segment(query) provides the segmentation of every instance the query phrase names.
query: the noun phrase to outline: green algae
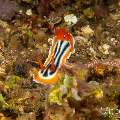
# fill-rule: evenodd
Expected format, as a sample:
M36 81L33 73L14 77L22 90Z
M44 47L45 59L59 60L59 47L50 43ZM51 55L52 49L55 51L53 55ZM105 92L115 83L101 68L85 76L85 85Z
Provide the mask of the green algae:
M21 80L21 77L15 75L11 75L5 83L5 87L9 89L12 89L16 87L17 86L17 82Z

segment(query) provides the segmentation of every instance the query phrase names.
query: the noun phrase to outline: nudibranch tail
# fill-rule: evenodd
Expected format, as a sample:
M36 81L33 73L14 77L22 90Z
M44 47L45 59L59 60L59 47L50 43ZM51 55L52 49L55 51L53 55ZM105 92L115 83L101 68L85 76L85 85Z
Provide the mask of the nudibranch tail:
M52 46L50 48L48 57L45 62L44 65L45 68L44 69L39 71L37 75L34 75L34 81L35 81L45 84L53 84L57 82L58 80L58 71L61 66L66 62L66 59L68 59L73 51L74 51L74 43L75 43L74 39L71 34L67 31L63 30L65 29L59 29L61 30L57 30L57 31L54 38L53 38L52 42Z
M52 75L54 76L48 77L43 77L40 72L39 70L38 74L33 76L34 79L32 80L38 83L45 84L55 84L58 80L58 75L56 74Z

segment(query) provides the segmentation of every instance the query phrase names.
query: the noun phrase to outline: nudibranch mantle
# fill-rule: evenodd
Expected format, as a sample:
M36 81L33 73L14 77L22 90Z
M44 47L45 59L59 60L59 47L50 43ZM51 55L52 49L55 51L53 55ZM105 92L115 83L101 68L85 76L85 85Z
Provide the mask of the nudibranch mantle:
M66 61L74 51L74 47L75 41L71 33L66 30L61 28L62 29L57 29L55 33L55 37L53 37L52 42L52 44L50 48L48 57L45 62L44 64L44 68L38 72L39 73L33 75L34 81L39 82L37 83L48 84L53 84L57 82L58 80L58 71L59 69Z

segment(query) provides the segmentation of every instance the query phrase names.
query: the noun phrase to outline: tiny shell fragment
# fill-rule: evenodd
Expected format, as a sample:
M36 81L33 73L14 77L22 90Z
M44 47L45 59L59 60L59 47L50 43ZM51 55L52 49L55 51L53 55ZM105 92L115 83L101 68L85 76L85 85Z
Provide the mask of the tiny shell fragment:
M26 11L26 15L30 16L31 14L32 16L32 11L33 10L29 9Z
M94 35L94 31L91 29L89 25L82 27L81 30L83 35L87 37L92 37Z
M102 53L106 55L109 54L109 50L110 46L108 44L104 44L104 45L98 47L98 48Z
M76 24L78 20L77 21L77 17L73 14L68 14L70 15L66 15L64 18L64 20L67 24L68 25L72 25Z

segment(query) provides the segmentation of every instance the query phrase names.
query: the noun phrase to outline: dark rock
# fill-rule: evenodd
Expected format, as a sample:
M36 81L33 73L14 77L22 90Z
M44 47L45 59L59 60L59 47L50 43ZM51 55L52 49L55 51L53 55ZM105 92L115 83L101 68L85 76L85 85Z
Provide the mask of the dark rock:
M38 8L37 6L37 11L39 15L39 16L43 17L44 16L48 16L50 12L50 0L41 0L39 3Z
M5 0L0 0L0 19L7 21L12 19L15 15L15 13L16 13L18 9L18 5L15 1Z
M20 64L16 64L15 68L14 72L15 70L15 74L26 77L27 75L27 70L28 72L27 67L27 65L23 63L22 64L18 63Z

